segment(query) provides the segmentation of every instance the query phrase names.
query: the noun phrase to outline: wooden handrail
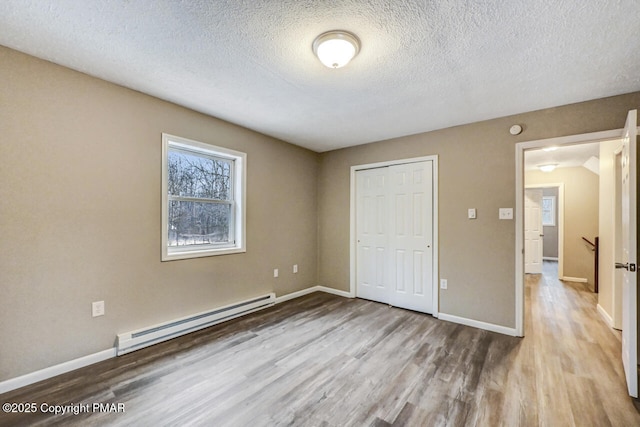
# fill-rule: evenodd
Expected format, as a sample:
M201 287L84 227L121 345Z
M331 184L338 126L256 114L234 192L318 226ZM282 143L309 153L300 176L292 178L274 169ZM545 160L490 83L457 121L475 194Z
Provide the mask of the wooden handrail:
M599 237L595 237L595 244L594 246L595 256L594 283L594 292L597 293L599 292Z
M598 278L599 274L599 237L595 237L595 243L593 243L585 237L582 237L582 241L583 240L593 247L592 251L594 251L594 293L599 293L599 282Z

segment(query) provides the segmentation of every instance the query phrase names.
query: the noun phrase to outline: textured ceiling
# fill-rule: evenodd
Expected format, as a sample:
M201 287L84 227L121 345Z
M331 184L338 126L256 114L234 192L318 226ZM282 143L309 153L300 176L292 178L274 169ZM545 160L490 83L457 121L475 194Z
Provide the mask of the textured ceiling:
M367 0L316 1L308 0L89 0L1 0L0 5L0 44L162 98L319 152L533 110L640 90L640 0ZM336 70L326 68L312 55L311 44L317 35L333 28L353 31L363 41L360 53L349 66Z

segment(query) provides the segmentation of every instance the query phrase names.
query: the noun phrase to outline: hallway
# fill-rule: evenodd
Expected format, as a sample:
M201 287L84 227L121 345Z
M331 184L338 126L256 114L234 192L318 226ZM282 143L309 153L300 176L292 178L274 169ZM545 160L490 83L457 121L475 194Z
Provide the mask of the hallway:
M533 381L525 386L535 393L539 425L572 425L623 426L640 425L640 414L634 406L634 401L627 394L621 358L621 333L607 326L596 311L597 295L589 290L589 285L585 283L563 282L557 279L557 262L544 261L543 275L526 275L526 303L525 336L519 356L524 358L516 367L531 368L535 371L534 378L524 375L523 382Z

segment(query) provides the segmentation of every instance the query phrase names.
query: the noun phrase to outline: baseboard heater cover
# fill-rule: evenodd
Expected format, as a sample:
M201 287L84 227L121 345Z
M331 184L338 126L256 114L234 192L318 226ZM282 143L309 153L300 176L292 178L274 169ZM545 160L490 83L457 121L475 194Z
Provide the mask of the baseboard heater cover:
M275 292L266 295L207 311L149 327L117 335L117 352L118 356L192 332L266 308L275 304Z

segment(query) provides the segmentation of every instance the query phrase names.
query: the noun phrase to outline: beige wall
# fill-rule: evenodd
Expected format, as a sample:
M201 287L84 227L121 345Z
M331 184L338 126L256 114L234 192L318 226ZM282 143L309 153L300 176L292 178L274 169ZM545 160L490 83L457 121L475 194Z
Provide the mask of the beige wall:
M0 381L113 347L116 334L273 291L279 296L317 284L317 154L154 98L0 47L0 278ZM248 153L247 226L247 253L160 263L161 225L161 135L162 131ZM105 300L106 316L91 318L91 301ZM299 274L292 274L292 264L299 264ZM275 267L280 268L280 278L272 278Z
M515 206L515 143L525 141L614 129L623 127L628 110L640 107L640 92L627 95L549 109L410 136L324 153L321 157L318 192L319 220L319 284L349 290L349 168L354 165L428 155L439 155L439 258L440 278L448 278L448 290L440 290L440 310L448 314L514 328L515 323L515 225L513 221L498 221L498 208ZM517 136L509 135L509 127L515 123L523 124L524 132ZM478 208L478 220L467 220L467 208Z
M590 246L582 240L583 236L593 242L598 235L599 185L599 176L583 167L573 167L571 168L560 168L548 173L537 170L525 172L525 186L531 186L558 183L564 183L564 251L563 255L564 277L575 278L586 278L593 289L594 281L594 254Z

